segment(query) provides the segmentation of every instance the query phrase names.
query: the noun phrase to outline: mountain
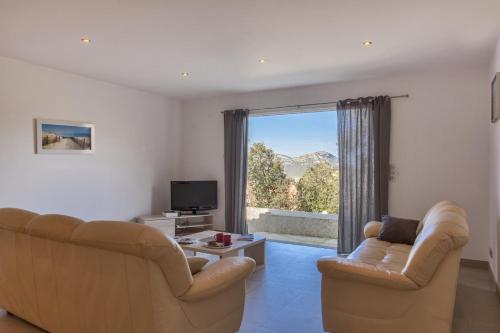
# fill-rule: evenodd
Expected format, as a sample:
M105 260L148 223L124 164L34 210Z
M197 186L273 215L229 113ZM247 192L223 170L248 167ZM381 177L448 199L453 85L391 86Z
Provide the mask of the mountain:
M284 170L288 177L299 180L306 171L309 168L315 164L325 162L335 166L339 165L338 164L338 158L334 155L328 152L324 151L319 151L317 152L310 153L296 157L292 157L285 155L277 154L278 159L280 159L284 166Z

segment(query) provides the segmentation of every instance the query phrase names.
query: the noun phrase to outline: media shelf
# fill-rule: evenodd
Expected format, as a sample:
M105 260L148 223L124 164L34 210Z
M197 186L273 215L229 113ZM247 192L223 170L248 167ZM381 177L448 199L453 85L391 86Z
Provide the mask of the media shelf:
M187 214L182 214L179 216L175 217L175 219L187 219L197 217L206 217L213 216L212 214L208 213L201 213L195 214L189 213Z
M177 235L187 235L198 232L206 230L213 230L213 215L209 213L199 213L197 214L184 214L177 217L172 217L175 221L176 230L175 233Z

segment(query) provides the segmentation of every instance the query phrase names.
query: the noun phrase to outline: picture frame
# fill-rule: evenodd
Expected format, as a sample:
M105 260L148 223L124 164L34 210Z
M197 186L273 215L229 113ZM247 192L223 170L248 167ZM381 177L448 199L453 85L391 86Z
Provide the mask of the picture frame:
M36 119L36 154L95 154L95 126L93 123L69 121L65 121L46 119Z
M497 84L497 79L500 75L500 73L496 73L492 81L491 86L491 122L494 123L500 118L500 83Z

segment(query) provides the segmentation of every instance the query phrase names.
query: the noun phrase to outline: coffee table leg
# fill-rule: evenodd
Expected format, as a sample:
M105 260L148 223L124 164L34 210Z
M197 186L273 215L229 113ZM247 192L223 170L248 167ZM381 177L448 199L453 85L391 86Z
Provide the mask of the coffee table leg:
M186 256L195 256L197 255L197 251L194 250L184 249L183 250Z
M235 257L239 256L239 251L237 250L235 251L231 251L233 252L226 253L223 255L219 256L220 259L230 257Z
M256 270L258 270L264 268L265 264L265 241L256 244L253 246L244 249L244 255L253 259L256 261Z

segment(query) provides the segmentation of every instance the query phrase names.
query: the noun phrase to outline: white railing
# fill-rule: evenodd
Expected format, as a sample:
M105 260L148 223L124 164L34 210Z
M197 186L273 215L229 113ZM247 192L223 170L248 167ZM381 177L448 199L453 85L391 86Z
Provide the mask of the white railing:
M305 236L338 239L338 215L284 210L264 208L247 207L247 221L249 233L262 232Z

